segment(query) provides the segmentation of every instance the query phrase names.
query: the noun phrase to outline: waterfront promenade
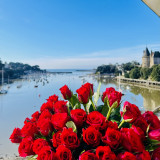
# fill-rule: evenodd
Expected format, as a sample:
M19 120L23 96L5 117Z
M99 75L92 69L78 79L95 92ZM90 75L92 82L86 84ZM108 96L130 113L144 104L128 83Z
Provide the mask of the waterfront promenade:
M121 76L119 77L120 76L114 78L118 80L121 82L122 81L123 82L132 83L136 84L134 83L139 84L145 86L159 86L160 88L160 82L155 81L151 81L147 80L137 79L125 78Z

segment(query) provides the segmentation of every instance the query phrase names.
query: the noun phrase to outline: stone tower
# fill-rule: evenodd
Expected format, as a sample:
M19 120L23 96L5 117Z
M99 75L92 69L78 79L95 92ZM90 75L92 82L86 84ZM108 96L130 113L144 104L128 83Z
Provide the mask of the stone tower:
M150 59L150 67L151 67L156 64L160 64L160 52L157 51L153 52L151 50Z
M142 63L142 67L150 67L150 54L148 48L146 46L146 48L143 52Z

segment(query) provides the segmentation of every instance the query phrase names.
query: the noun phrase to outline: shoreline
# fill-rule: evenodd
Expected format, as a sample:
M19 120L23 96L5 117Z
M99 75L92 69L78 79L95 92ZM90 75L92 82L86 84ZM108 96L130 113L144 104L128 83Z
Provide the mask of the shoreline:
M118 81L125 83L124 84L128 83L126 84L133 84L137 86L147 87L148 88L149 87L155 89L157 89L157 86L160 90L160 82L156 81L152 81L137 79L126 78L120 77L115 77L114 79Z
M97 75L99 74L90 74L90 76L92 76L98 79L106 79L110 78L116 81L120 81L121 84L128 84L137 86L145 88L149 88L148 87L152 89L159 90L160 90L160 82L156 81L147 80L139 79L135 79L120 77L119 79L119 76L115 76L110 74L103 74L105 75L101 74Z

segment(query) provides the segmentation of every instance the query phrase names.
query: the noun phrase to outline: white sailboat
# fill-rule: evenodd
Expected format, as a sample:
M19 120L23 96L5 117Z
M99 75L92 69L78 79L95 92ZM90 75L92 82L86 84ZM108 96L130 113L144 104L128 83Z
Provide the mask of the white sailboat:
M4 90L3 87L4 82L4 78L3 67L2 70L2 81L1 85L2 85L0 92L0 94L7 94L7 90Z

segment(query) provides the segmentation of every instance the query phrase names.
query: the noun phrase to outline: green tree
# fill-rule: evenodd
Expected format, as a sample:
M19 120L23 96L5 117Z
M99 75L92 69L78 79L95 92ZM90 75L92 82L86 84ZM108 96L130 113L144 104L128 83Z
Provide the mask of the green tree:
M151 75L152 80L156 81L160 81L160 65L155 65L151 68L153 69Z
M124 76L126 78L130 78L129 75L129 73L125 73Z
M135 79L141 78L140 77L140 68L138 67L136 67L132 69L129 74L130 78Z
M121 67L122 67L123 71L129 71L134 68L134 64L133 64L130 62L126 63L123 63Z
M123 71L129 71L136 67L137 66L141 65L138 63L140 62L135 61L131 61L133 62L123 63L121 66Z
M118 70L117 69L115 65L113 65L109 64L111 65L106 65L98 66L96 70L96 73L99 72L102 74L107 73L114 73Z
M152 68L141 68L140 71L141 78L146 80L146 78L147 80L150 75L152 71Z

